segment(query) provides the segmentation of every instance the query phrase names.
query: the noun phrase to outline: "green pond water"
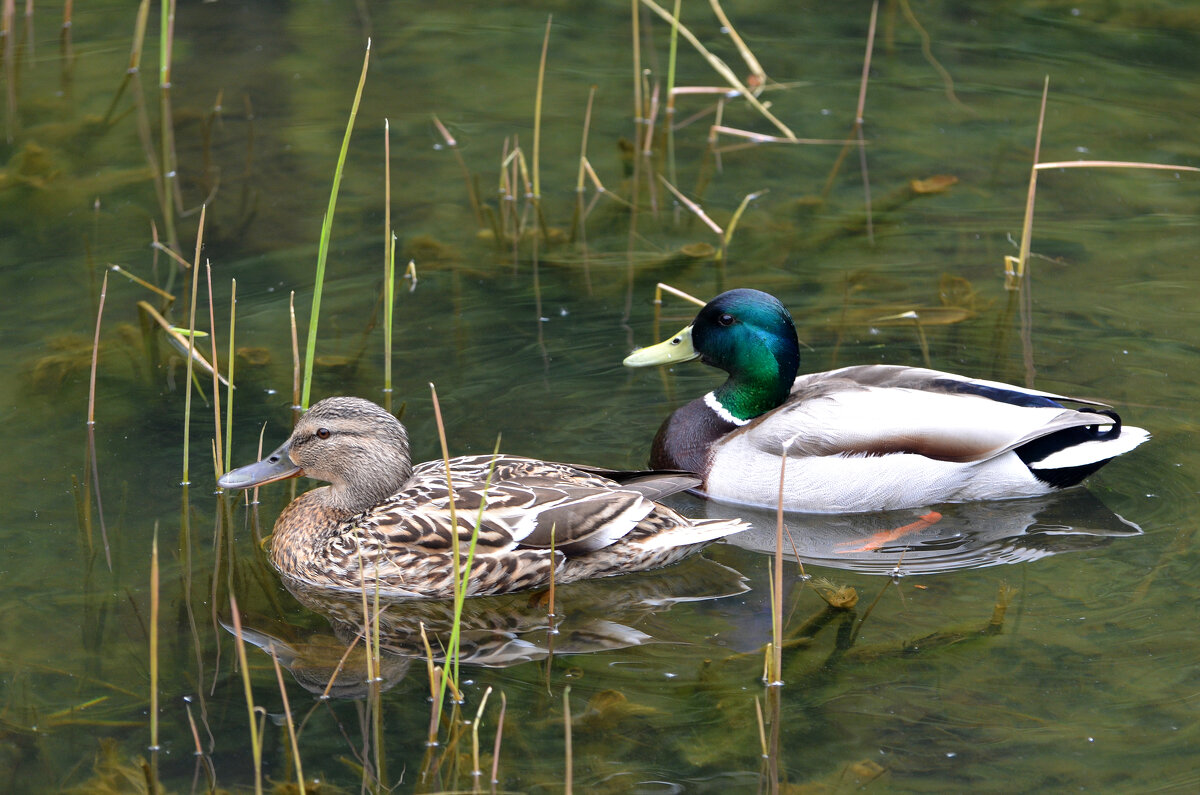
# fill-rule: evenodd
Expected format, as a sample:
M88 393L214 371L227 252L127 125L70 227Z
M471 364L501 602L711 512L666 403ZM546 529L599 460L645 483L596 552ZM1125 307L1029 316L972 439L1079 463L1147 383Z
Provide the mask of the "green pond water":
M207 199L202 258L211 264L219 359L223 363L233 278L237 280L234 464L255 460L260 430L269 449L291 426L292 356L288 304L294 290L302 345L312 300L319 229L368 36L370 63L335 216L316 349L313 399L339 393L384 400L384 339L380 306L385 240L384 119L391 124L391 214L399 262L416 261L417 285L396 289L392 400L403 409L417 461L440 456L429 383L439 396L452 455L491 450L622 468L643 466L655 428L673 407L712 388L720 374L699 364L635 372L620 367L626 353L684 325L695 309L669 295L655 319L654 286L661 281L706 299L734 285L777 293L796 317L806 370L855 363L921 364L1111 402L1127 422L1151 430L1152 441L1059 499L934 507L871 517L788 517L809 580L785 563L783 686L764 687L763 645L772 637L768 577L775 516L704 504L684 494L673 503L694 515L742 515L756 523L738 544L715 544L701 556L666 570L560 588L553 632L543 594L469 601L465 613L460 714L444 713L437 746L429 747L429 677L418 626L445 643L445 604L390 605L383 615L383 657L372 681L357 641L363 608L358 604L288 593L258 543L294 492L278 483L251 509L215 493L210 377L192 394L189 487L182 488L186 371L139 301L186 327L190 275L150 245L172 228L165 217L153 177L162 154L158 7L152 8L139 82L117 94L129 64L137 7L129 2L75 4L68 37L49 4L17 9L0 84L5 92L5 139L0 139L0 791L146 791L147 775L168 791L249 790L255 786L250 723L229 598L236 596L260 731L264 788L295 786L283 693L271 657L274 649L309 791L489 790L502 696L504 715L495 789L533 792L1194 791L1200 786L1200 674L1196 639L1200 175L1180 170L1048 169L1039 173L1028 306L1004 288L1003 258L1018 251L1043 82L1050 80L1040 160L1080 158L1200 166L1200 12L1191 2L882 2L863 116L866 181L858 148L708 140L716 94L679 96L671 166L659 111L652 155L634 155L634 47L629 3L182 3L174 21L169 123L176 151L178 249L189 262ZM725 11L767 72L769 110L800 137L841 140L853 131L871 4L743 1ZM505 154L518 145L531 169L538 59L548 16L552 15L538 157L546 240L511 236L513 212L534 224L520 181L511 200L498 192ZM92 456L86 424L92 335L106 266L117 266L178 296L169 312L160 296L110 271L101 327ZM749 71L709 5L683 2L683 23L743 80ZM671 28L647 10L639 15L644 86L665 91ZM764 190L742 216L721 263L712 254L720 239L688 210L678 208L657 175L672 180L723 227L744 196ZM728 87L688 41L679 41L676 85ZM781 130L731 97L722 125L777 136ZM573 226L588 90L595 85L586 152L606 196L589 179ZM157 750L152 749L151 633L157 619ZM434 113L456 139L469 179L433 121ZM490 688L477 730L481 775L474 776L472 722ZM152 545L157 537L159 598L153 616ZM894 534L936 507L943 520ZM210 329L202 277L197 328ZM319 698L349 644L329 698Z

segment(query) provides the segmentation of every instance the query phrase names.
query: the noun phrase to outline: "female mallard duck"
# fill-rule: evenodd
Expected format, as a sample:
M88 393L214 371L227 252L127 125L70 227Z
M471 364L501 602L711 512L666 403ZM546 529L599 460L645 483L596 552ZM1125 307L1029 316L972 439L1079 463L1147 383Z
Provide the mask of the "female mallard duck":
M792 318L777 298L757 290L737 289L722 294L703 307L692 324L667 341L633 352L623 363L635 367L699 359L730 374L722 386L676 410L661 426L652 445L651 466L696 472L704 481L698 490L714 500L770 507L778 505L783 467L783 508L809 512L845 512L907 508L934 503L1036 496L1077 484L1113 457L1135 448L1150 437L1144 429L1124 426L1115 412L1104 408L1070 409L1058 401L1100 406L1088 401L921 368L884 365L857 366L798 376L799 348Z
M712 540L746 528L740 520L692 521L653 500L698 485L698 479L682 472L621 472L508 456L472 456L450 459L449 489L445 461L433 461L411 466L406 430L390 413L368 400L337 396L318 402L300 419L289 439L264 460L229 472L217 482L224 489L243 489L281 479L303 475L332 483L303 494L288 505L277 519L271 543L271 560L285 578L298 583L341 591L378 590L384 596L440 598L454 594L452 538L456 537L464 563L476 520L481 523L466 595L496 594L560 583L650 569L674 563Z

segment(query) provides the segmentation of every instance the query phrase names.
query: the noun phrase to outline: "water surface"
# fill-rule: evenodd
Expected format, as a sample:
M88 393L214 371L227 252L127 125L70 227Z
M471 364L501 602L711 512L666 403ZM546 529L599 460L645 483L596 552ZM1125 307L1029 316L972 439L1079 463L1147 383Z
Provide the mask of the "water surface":
M427 749L429 679L414 622L440 637L446 620L436 606L388 608L388 649L375 692L354 655L330 701L313 695L357 632L355 609L284 590L256 544L292 493L286 484L265 489L256 512L213 496L211 382L193 395L188 489L181 488L186 371L159 334L144 332L138 301L164 308L156 295L110 272L101 336L92 465L86 423L91 340L104 268L113 263L178 295L168 320L187 326L187 278L149 244L167 233L133 98L140 88L153 158L161 158L157 15L152 13L140 85L127 88L104 123L127 67L136 14L123 2L76 7L65 52L57 17L39 6L29 26L19 14L3 85L12 99L0 155L0 277L5 448L0 480L4 524L0 782L11 792L99 786L105 776L140 779L145 758L169 791L250 788L254 778L246 700L231 634L230 592L242 608L254 702L265 711L263 769L271 784L295 781L272 648L281 660L305 775L350 790L375 781L407 791L487 787L501 692L506 700L498 787L515 791L559 791L567 768L563 697L570 698L573 784L589 791L747 791L790 785L906 790L1193 789L1197 786L1194 611L1198 404L1195 250L1200 243L1200 176L1182 171L1052 170L1040 174L1033 237L1032 308L1024 324L1002 272L1019 239L1044 77L1050 78L1041 160L1106 159L1197 166L1199 15L1185 4L1118 2L1098 6L1032 1L883 3L864 111L871 222L857 149L826 184L841 147L776 145L709 152L710 115L675 131L675 182L724 225L747 193L765 191L743 214L724 263L693 252L720 241L644 173L669 173L662 138L649 161L632 156L633 70L629 4L209 3L178 9L171 94L180 201L178 248L192 259L200 204L208 199L203 258L211 262L220 359L236 277L238 358L232 460L245 463L286 436L291 420L290 292L305 336L321 220L367 38L372 58L336 211L312 395L355 394L383 401L384 118L391 124L392 216L400 261L416 260L419 283L395 296L394 392L420 461L439 455L428 383L436 383L452 453L507 452L615 467L642 466L655 428L674 406L713 387L719 376L696 363L670 372L622 370L625 352L684 326L694 309L669 297L655 328L654 285L661 280L703 298L735 285L771 290L793 309L809 370L862 362L921 364L1109 401L1155 439L1092 477L1087 491L1045 505L937 506L945 521L907 535L878 535L915 522L927 509L852 520L789 518L811 583L786 564L784 686L763 688L761 647L771 638L765 543L723 544L672 570L561 589L558 634L550 634L543 596L480 600L469 609L463 714L470 719L491 687L479 734L484 775L473 779L469 726ZM774 113L803 138L842 139L852 130L870 10L865 4L751 2L726 9L778 88L764 93ZM531 160L538 57L547 15L553 14L538 164L548 241L498 242L490 223L478 224L459 166L431 118L448 126L486 207L501 215L500 161L517 143ZM640 212L602 195L571 240L581 136L590 86L596 86L587 154L604 186ZM151 546L157 536L160 567L158 751L150 753ZM646 86L665 84L670 29L647 13L641 19ZM748 72L706 4L686 3L683 19L715 54ZM681 42L678 84L720 85L709 65ZM730 101L722 122L767 135L778 131L743 104ZM812 583L838 599L854 588L854 608L828 609ZM681 97L680 120L706 109L712 97ZM942 175L943 191L915 193L909 183ZM925 325L884 319L908 311L924 313ZM726 510L680 499L695 514ZM768 535L773 516L751 516ZM203 298L196 325L210 328Z

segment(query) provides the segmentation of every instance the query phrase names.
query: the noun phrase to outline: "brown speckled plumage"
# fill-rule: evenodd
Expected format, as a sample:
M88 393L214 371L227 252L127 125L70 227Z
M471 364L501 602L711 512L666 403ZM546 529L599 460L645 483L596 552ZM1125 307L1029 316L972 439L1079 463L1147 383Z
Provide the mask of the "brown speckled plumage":
M650 569L674 563L714 539L745 528L741 521L692 521L653 500L697 484L698 480L682 472L618 472L509 456L470 456L451 459L449 485L443 460L411 466L404 427L382 408L366 400L344 397L320 401L300 420L287 442L262 461L229 473L219 481L224 488L242 488L302 474L332 483L299 496L279 514L271 542L271 561L288 580L338 591L376 590L385 596L439 598L453 595L453 539L457 538L461 560L465 562L476 521L480 523L467 595L499 594L547 585L552 575L560 583Z

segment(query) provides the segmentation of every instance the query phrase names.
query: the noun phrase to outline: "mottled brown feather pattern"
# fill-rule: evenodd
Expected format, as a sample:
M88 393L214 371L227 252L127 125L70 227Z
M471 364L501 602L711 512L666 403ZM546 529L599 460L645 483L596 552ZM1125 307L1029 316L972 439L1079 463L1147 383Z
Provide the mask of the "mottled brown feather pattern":
M738 520L692 521L648 498L694 486L698 480L683 473L613 472L610 479L603 470L508 456L470 456L451 459L449 482L444 461L410 466L406 435L400 423L375 404L355 398L333 398L317 403L297 425L288 441L268 458L225 476L222 486L246 488L270 459L332 484L301 495L279 514L271 544L271 562L291 582L339 591L376 590L387 596L441 598L454 594L453 547L457 542L460 560L465 563L477 521L479 526L467 595L497 594L548 585L552 575L559 584L659 567L681 559L713 539L745 528Z

